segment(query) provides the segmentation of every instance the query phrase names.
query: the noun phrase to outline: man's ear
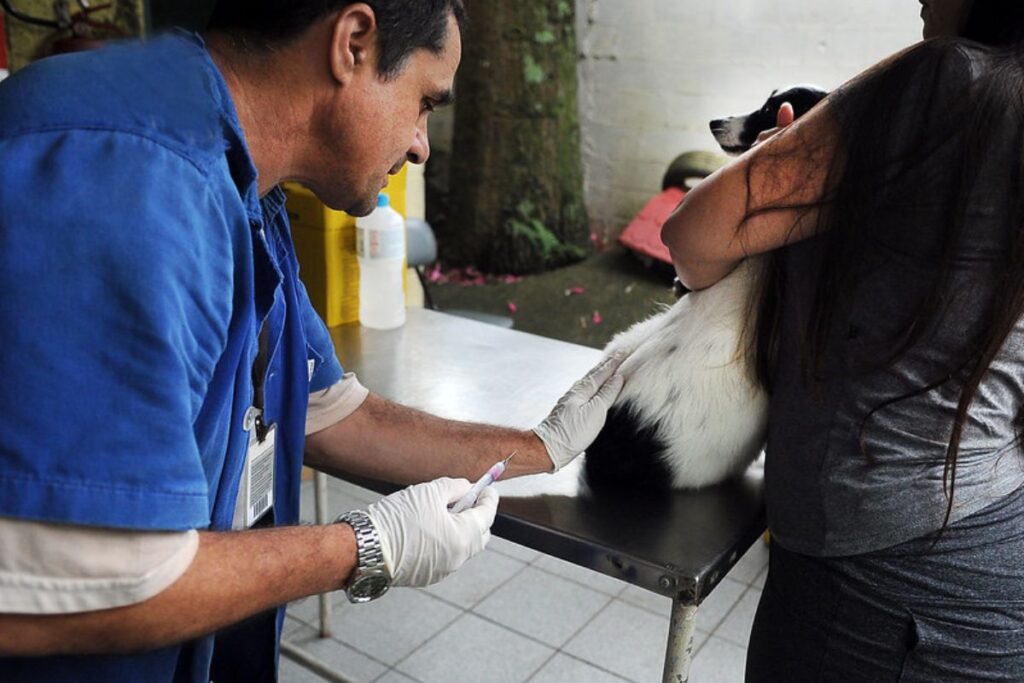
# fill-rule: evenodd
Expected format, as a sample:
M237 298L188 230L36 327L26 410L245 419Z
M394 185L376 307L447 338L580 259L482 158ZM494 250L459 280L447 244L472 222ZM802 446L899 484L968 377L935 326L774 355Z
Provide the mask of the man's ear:
M375 14L372 8L361 2L346 7L334 16L332 36L330 48L330 67L333 78L340 83L347 83L358 68L368 66L375 66L377 58L377 27Z

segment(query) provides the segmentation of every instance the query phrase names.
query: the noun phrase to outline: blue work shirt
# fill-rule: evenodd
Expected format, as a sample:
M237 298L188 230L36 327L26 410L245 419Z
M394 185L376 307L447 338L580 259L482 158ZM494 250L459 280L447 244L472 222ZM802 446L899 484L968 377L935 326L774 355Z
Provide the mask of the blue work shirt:
M226 85L198 36L177 32L153 40L42 60L0 83L0 455L0 516L69 524L142 530L230 529L248 442L242 419L253 401L252 373L260 324L266 323L271 354L266 374L265 418L278 427L273 514L277 524L297 523L306 408L309 393L333 385L342 375L326 328L316 315L301 284L280 188L259 198L256 174ZM208 681L214 638L210 637L137 655L0 659L0 681ZM252 646L274 654L278 636L272 625Z

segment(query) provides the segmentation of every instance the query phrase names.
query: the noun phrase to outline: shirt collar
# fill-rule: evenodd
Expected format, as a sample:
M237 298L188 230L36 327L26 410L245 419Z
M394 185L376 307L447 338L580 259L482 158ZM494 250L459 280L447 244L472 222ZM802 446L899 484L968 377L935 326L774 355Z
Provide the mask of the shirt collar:
M222 122L226 157L229 170L251 221L264 221L263 208L258 191L258 173L250 154L230 91L223 76L210 56L204 40L198 33L175 28L174 33L195 45L202 53L202 60L207 72L214 104L218 110ZM283 207L283 192L279 201ZM268 196L276 193L272 191Z
M283 190L280 186L275 186L261 199L262 215L262 219L268 223L272 223L285 208L286 200L286 196Z

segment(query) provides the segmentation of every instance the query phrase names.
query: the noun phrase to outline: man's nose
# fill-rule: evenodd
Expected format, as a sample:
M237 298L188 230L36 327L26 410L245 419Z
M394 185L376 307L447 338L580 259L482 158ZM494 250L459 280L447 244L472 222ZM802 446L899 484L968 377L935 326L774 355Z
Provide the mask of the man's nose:
M430 148L428 134L425 128L417 128L412 146L408 149L407 158L410 163L417 164L422 164L426 162L430 155Z

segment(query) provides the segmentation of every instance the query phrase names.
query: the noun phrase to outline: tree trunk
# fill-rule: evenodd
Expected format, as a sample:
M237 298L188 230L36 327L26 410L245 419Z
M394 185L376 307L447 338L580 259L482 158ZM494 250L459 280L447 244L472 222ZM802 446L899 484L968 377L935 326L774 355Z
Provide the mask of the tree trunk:
M451 163L449 220L438 229L442 260L453 265L475 265L489 273L534 273L583 258L589 251L589 227L584 205L577 96L577 54L573 0L466 0L471 25L463 40L463 57L458 79Z

